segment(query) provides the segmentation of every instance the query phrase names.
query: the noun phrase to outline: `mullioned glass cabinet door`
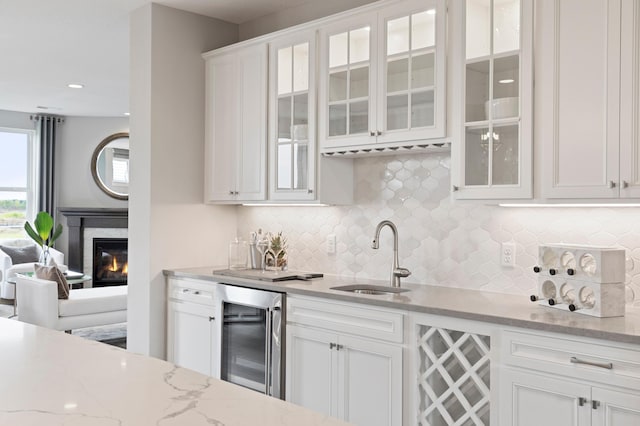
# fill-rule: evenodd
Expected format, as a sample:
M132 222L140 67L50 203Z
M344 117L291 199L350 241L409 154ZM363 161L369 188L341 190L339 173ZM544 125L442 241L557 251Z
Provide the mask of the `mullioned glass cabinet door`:
M272 42L270 46L271 81L270 130L269 142L270 146L270 200L314 200L316 148L315 141L315 36L312 31Z
M532 194L532 35L532 4L530 0L467 0L456 5L451 12L454 16L453 25L462 28L465 36L459 40L464 57L458 59L461 64L456 83L458 87L458 109L455 139L459 140L457 148L459 169L453 179L453 190L457 199L473 199L530 198Z

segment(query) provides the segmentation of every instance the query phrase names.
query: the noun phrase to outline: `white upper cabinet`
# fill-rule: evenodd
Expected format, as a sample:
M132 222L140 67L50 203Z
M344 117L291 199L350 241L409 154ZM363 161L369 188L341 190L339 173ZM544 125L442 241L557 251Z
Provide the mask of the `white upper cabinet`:
M205 160L205 202L237 203L244 201L266 200L267 71L267 49L265 44L258 44L229 50L219 54L206 55L206 96L205 121L206 125Z
M270 173L269 198L273 200L314 200L316 154L315 97L315 31L307 31L276 40L270 44L270 77L269 132L269 157Z
M365 147L441 137L445 137L445 2L441 0L410 0L393 4L376 12L360 13L322 27L320 31L320 53L318 131L321 148L326 152L342 147Z
M453 89L452 93L453 111L453 154L452 181L454 197L458 199L524 199L533 197L532 166L533 72L533 0L467 0L450 3L451 44Z
M542 1L538 5L539 24L536 69L536 95L539 102L536 143L543 150L540 163L541 197L551 199L609 199L640 198L640 139L638 135L640 83L639 61L640 55L640 5L635 0L615 0L592 2L573 0Z
M298 31L276 38L269 43L269 89L270 93L269 108L269 201L334 204L350 204L353 199L353 163L351 159L339 158L324 158L319 156L317 142L316 116L317 94L316 75L317 64L316 55L316 30Z

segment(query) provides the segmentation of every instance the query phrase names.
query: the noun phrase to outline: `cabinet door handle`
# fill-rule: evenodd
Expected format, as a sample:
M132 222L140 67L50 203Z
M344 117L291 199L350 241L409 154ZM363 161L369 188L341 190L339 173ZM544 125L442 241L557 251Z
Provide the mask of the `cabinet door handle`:
M592 408L593 410L597 410L600 405L600 402L595 400L593 400L592 403Z
M570 357L570 362L574 364L582 364L608 369L613 369L613 365L611 362L607 363L603 362L596 362L592 361L582 360L576 357Z
M183 293L188 293L189 291L190 290L185 288L183 289L182 290Z
M211 316L208 317L208 318L210 322L215 320L215 317Z
M616 186L616 182L612 181L609 182L609 187L610 189L614 189Z
M578 400L578 404L579 406L583 406L588 402L587 398L581 397L579 397Z

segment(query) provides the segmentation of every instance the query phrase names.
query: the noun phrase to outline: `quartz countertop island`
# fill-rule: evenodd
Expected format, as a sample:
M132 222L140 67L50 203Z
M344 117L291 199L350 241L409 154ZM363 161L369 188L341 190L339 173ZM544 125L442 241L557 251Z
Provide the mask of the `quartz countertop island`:
M22 426L41 425L91 426L198 425L239 426L300 426L336 426L348 424L286 402L155 359L82 338L0 317L0 425Z

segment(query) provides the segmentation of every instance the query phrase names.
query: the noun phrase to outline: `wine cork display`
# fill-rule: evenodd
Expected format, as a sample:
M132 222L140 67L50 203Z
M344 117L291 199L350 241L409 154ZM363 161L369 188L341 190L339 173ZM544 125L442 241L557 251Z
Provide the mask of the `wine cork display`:
M563 310L599 317L610 317L625 316L625 250L617 248L572 245L564 244L546 244L539 247L538 265L534 267L534 272L539 274L538 279L537 294L531 296L531 300L541 305Z

